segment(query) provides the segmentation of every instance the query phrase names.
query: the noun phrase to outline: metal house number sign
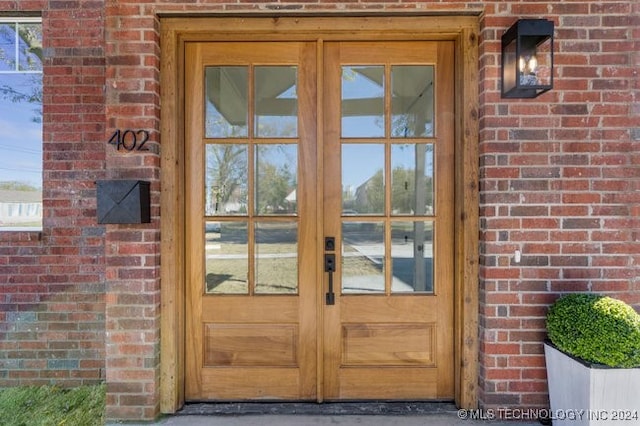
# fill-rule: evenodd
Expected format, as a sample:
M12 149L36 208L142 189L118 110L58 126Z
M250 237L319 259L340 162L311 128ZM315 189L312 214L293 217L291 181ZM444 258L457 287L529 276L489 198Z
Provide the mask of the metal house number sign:
M138 130L124 129L126 130L116 129L107 143L115 146L118 151L122 149L126 151L149 151L149 148L145 146L150 137L150 132L142 129Z

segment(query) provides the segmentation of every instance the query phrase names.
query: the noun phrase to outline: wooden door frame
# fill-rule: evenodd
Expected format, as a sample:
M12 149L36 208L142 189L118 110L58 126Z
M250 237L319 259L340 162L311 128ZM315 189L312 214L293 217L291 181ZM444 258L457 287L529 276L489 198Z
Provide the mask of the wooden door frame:
M217 15L204 17L165 15L159 14L162 56L160 77L161 91L161 291L160 406L162 413L173 413L184 405L185 351L185 224L184 85L184 46L187 41L253 41L258 40L291 41L360 40L454 40L456 53L455 64L455 169L454 349L455 402L458 407L471 409L477 406L478 348L478 242L479 217L478 178L478 34L479 16L475 14L433 15L313 16ZM322 197L319 189L318 203L321 210ZM317 103L322 106L322 98L319 94ZM318 237L319 253L322 242ZM322 156L320 142L318 156Z

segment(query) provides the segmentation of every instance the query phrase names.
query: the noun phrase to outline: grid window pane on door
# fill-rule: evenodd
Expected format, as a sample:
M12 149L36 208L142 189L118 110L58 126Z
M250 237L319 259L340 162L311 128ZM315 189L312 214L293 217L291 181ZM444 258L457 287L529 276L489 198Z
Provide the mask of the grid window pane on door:
M206 294L296 294L298 290L297 252L298 248L297 186L298 176L298 131L297 66L241 66L205 66L205 200Z
M434 162L436 157L435 126L434 65L377 65L346 65L342 67L341 107L342 239L342 294L406 294L411 293L432 294L434 290L433 252L433 237L436 224L434 191L435 175ZM371 216L383 216L383 221L374 220Z
M264 138L297 138L297 127L298 123L297 116L298 109L297 94L297 66L257 66L255 70L255 88L254 131L255 137Z

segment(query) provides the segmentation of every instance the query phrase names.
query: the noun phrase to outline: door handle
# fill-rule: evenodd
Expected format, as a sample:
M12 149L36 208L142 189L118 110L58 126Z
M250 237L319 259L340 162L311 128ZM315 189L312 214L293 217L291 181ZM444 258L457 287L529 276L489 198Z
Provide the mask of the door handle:
M335 251L335 237L325 237L324 271L328 273L328 290L325 299L326 305L335 305L335 296L333 286L333 273L336 269L335 261L335 254L331 253Z
M328 290L325 299L326 305L335 305L335 296L333 286L333 272L335 272L335 254L324 254L324 269L328 274Z

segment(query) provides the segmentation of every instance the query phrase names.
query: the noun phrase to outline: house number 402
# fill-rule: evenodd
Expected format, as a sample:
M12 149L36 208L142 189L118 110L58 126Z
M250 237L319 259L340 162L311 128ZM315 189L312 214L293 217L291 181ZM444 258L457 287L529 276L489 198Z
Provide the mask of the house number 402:
M129 151L147 151L150 149L144 145L149 141L150 134L148 130L135 130L127 129L125 130L117 129L112 135L108 142L108 144L114 145L119 152L122 149Z

